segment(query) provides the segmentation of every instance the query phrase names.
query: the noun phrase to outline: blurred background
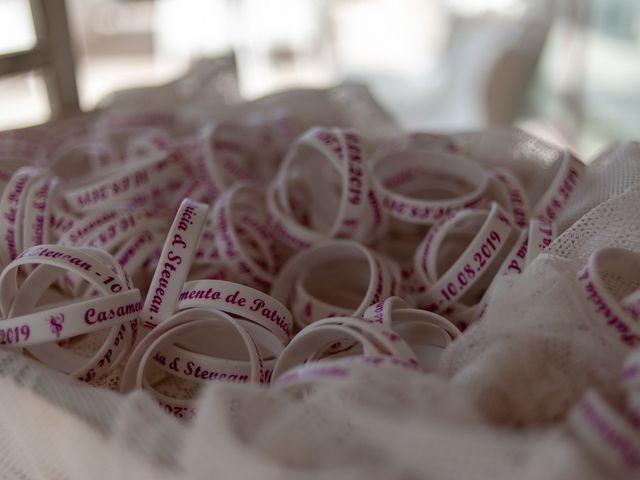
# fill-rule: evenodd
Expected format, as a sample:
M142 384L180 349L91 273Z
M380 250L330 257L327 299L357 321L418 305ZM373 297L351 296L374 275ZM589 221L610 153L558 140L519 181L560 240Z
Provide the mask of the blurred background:
M161 84L179 76L200 59L228 55L235 63L242 97L249 99L294 86L327 87L342 81L365 82L379 100L404 128L452 131L475 129L490 125L514 124L554 142L571 146L584 156L591 156L607 142L640 137L640 0L121 0L0 0L0 130L42 123L50 118L95 109L111 92L132 87ZM42 39L46 37L62 77L55 88L37 55L47 55ZM57 87L69 100L62 104L49 101ZM47 22L62 26L62 30L51 30Z

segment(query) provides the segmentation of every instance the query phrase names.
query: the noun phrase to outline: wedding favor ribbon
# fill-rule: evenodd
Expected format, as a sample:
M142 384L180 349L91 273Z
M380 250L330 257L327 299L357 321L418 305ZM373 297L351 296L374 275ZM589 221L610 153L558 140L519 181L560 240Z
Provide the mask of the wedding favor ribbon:
M182 420L195 417L199 391L211 382L254 383L297 394L333 381L347 381L362 369L405 368L417 374L436 372L442 352L453 342L465 342L461 329L482 319L503 276L522 273L555 240L562 213L572 201L585 167L572 153L563 150L535 182L514 170L477 158L453 137L415 132L384 143L347 127L306 127L295 110L249 111L225 119L198 121L180 112L107 112L90 121L67 125L54 135L0 134L0 346L27 354L32 359L85 382L147 391L163 409ZM640 291L632 276L640 265L637 255L620 249L603 249L594 253L578 276L591 319L612 340L630 349L640 343ZM588 397L575 414L574 429L597 439L604 419L616 426L618 420L597 397ZM632 354L621 379L629 419L640 412L638 361ZM632 467L633 454L609 449L604 460L619 458ZM633 288L613 291L610 276L622 275Z

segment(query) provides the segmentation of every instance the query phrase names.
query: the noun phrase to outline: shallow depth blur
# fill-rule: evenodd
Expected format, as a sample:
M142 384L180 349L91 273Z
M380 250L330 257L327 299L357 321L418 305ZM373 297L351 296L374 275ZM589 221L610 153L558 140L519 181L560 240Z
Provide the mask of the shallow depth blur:
M66 0L76 63L76 78L81 110L93 110L106 95L119 89L163 83L181 74L197 59L235 53L242 96L249 99L292 86L322 87L348 80L365 82L403 126L411 129L456 130L474 129L488 125L516 124L551 141L571 146L584 156L590 156L609 141L636 138L640 117L640 2L634 0L269 0ZM36 71L0 77L0 130L48 121L51 112L42 73ZM32 48L36 43L29 0L0 0L0 55Z

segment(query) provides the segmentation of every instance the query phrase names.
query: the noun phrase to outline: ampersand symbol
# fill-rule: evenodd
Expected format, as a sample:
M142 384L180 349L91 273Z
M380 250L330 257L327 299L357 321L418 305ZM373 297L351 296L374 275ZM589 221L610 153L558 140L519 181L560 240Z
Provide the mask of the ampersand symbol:
M59 314L50 316L49 323L52 331L56 336L56 338L59 338L63 328L64 318L64 314Z

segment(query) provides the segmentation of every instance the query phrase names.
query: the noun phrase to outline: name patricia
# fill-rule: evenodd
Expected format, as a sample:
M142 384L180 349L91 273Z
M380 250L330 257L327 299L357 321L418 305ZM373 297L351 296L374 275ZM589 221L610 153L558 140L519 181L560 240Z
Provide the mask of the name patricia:
M257 313L261 316L273 322L283 331L288 335L292 332L284 315L278 313L275 308L269 308L265 300L258 298L248 299L240 295L238 290L223 297L221 292L212 288L204 289L187 290L180 293L179 301L194 299L203 299L217 301L221 301L225 303L235 305Z

